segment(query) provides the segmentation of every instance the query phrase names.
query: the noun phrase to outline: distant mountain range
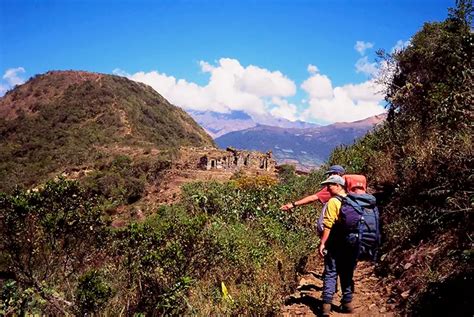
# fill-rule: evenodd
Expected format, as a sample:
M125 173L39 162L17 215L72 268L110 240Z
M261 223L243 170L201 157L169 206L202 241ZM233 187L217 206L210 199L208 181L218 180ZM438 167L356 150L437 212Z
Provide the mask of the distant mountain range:
M378 124L385 120L386 116L384 113L370 118L353 122L345 122L337 123L325 126L319 126L307 128L286 128L264 125L258 125L239 131L235 131L219 136L215 140L219 147L224 148L230 146L241 149L256 150L263 152L271 150L275 158L279 164L286 163L291 163L296 165L300 170L309 170L317 167L327 160L332 150L337 146L344 144L352 144L357 138L361 137L371 130Z
M220 113L208 111L202 111L204 112L188 110L187 112L193 117L195 121L205 129L213 138L217 138L231 132L243 130L255 127L263 124L269 126L284 128L290 128L301 129L318 127L319 125L298 121L293 122L285 119L276 118L272 116L261 116L257 118L254 118L242 111L234 111L230 113Z

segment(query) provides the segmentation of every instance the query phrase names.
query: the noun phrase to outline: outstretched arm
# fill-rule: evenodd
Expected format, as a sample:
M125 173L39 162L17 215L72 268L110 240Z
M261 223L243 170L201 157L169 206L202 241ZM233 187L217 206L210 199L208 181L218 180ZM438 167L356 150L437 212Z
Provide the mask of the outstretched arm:
M287 211L292 209L297 206L305 205L316 201L319 199L317 194L312 194L314 195L310 195L303 198L294 202L285 204L286 205L281 206L280 210Z

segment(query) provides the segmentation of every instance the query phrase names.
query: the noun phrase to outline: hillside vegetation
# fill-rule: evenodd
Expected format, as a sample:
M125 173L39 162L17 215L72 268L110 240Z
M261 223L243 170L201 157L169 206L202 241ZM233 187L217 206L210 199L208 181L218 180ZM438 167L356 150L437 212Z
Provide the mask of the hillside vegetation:
M279 206L316 191L323 177L319 170L299 178L289 166L281 167L279 177L261 176L248 177L237 171L230 182L196 182L182 186L182 195L174 204L158 207L145 219L127 219L120 228L112 226L113 214L118 207L138 208L145 183L156 181L170 163L164 150L181 144L212 145L212 141L181 112L170 106L148 87L118 77L84 73L52 73L36 78L7 94L0 104L2 138L0 212L0 315L123 315L132 316L195 315L270 316L279 314L285 296L294 292L298 277L318 242L315 225L317 214L312 206L300 207L293 213L281 212ZM395 72L387 75L388 122L351 146L337 148L331 155L329 163L343 164L349 172L366 173L380 205L383 224L383 248L376 269L381 279L377 285L392 292L388 302L404 316L472 316L473 251L472 100L473 78L472 59L473 35L471 31L472 3L460 0L444 22L427 24L415 35L407 48L392 55L380 54ZM67 180L61 177L42 182L57 171L74 164L93 168L76 180ZM33 87L43 79L45 87L36 91ZM163 118L172 118L183 123L176 126ZM130 156L123 154L123 148L132 149ZM116 145L121 156L110 152ZM136 99L135 90L140 92L140 103ZM115 111L100 113L102 107Z
M107 199L84 188L76 181L57 180L49 182L39 191L19 191L10 195L0 194L1 268L4 280L0 305L0 313L7 315L12 314L36 313L63 315L67 313L81 315L99 312L105 315L144 314L148 316L193 314L202 315L272 315L278 312L284 296L290 293L296 285L296 273L304 267L307 256L316 246L314 227L315 216L311 207L302 209L299 213L292 215L279 210L280 204L301 194L323 176L315 174L307 180L290 175L286 183L278 184L276 179L263 176L250 178L241 176L228 183L195 183L183 187L183 200L172 206L163 206L143 222L131 222L123 228L111 228L107 214Z
M378 202L383 205L384 235L384 252L378 270L396 284L394 297L403 298L400 307L415 316L471 316L474 311L472 307L473 259L473 146L472 142L473 128L473 81L472 54L474 42L471 28L472 14L472 2L460 0L456 9L451 9L448 19L440 23L427 23L412 39L408 47L392 55L380 54L396 70L388 83L387 98L389 112L387 124L368 135L353 146L340 148L333 152L329 162L346 165L352 172L367 174L373 187L383 191Z
M232 314L256 315L275 314L280 308L282 300L296 285L296 272L303 267L307 255L316 243L313 230L314 216L310 207L295 216L280 212L279 207L284 201L294 199L322 178L321 174L309 179L299 179L290 173L284 184L269 175L249 178L237 172L233 181L226 183L193 183L182 188L182 199L171 206L153 207L144 206L143 198L147 186L157 187L155 195L160 195L160 182L178 153L177 146L213 146L212 140L183 112L170 104L149 87L120 77L80 72L51 72L35 78L9 92L0 102L2 138L0 212L0 315L23 315L27 313L53 315L102 313L108 315L133 315ZM122 218L118 227L115 216L125 210L138 215L146 207L148 217Z
M172 105L150 87L118 76L72 71L56 71L40 75L8 92L0 101L0 148L0 191L11 191L15 185L30 187L68 169L90 169L111 157L108 147L134 147L163 150L167 150L181 146L214 146L213 141L195 121L181 109Z

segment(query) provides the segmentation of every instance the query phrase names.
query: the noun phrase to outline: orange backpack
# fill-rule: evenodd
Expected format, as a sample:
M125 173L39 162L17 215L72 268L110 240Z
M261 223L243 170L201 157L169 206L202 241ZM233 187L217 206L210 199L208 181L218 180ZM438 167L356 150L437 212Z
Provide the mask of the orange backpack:
M345 186L348 193L355 193L359 194L366 193L367 189L367 181L365 176L364 175L352 174L347 174L349 175L344 175L343 177L345 181Z
M367 189L367 183L365 175L353 174L348 174L343 176L345 182L345 186L348 194L352 193L355 194L365 194ZM325 186L321 191L317 193L320 202L324 204L322 211L317 222L317 230L319 234L322 234L324 227L323 222L326 209L326 205L331 196Z

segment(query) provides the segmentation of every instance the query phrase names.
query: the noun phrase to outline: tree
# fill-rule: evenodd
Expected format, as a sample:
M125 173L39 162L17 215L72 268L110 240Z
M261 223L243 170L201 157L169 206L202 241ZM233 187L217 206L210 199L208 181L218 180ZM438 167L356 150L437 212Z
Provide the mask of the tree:
M449 9L449 17L443 22L426 23L420 31L414 35L408 47L386 58L395 64L395 71L387 90L387 97L389 113L388 119L391 142L393 142L399 182L419 187L420 183L414 183L409 180L424 179L424 184L439 185L444 184L457 177L464 178L470 167L469 153L472 149L470 138L472 131L473 74L472 59L473 35L470 28L470 21L472 21L472 1L460 0L455 8ZM466 185L455 182L460 186Z

